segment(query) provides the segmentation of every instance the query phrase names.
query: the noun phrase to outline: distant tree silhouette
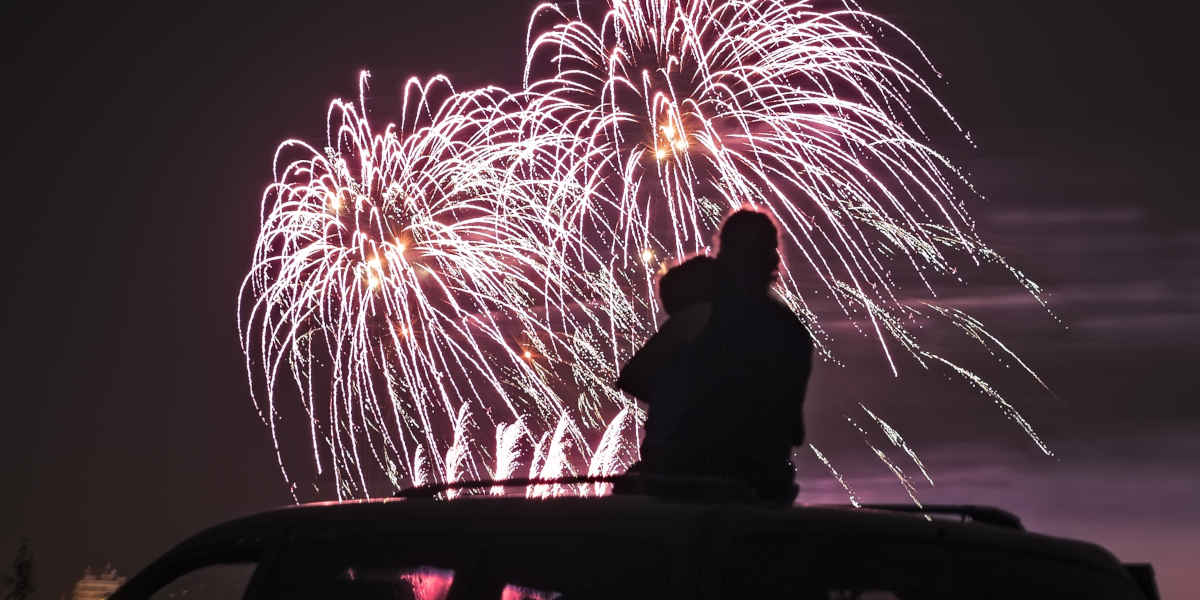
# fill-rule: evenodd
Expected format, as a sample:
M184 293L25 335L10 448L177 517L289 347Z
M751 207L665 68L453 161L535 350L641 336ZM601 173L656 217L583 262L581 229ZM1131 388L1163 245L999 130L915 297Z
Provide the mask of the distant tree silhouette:
M4 583L7 590L5 594L5 600L28 600L36 589L34 578L34 558L30 546L29 538L21 537L16 556L13 560L10 571L4 577Z

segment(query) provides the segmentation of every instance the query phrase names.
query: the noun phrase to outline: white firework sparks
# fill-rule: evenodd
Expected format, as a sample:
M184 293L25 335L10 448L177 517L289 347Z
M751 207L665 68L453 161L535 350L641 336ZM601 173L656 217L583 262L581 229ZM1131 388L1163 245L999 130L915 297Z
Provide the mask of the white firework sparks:
M836 361L824 320L847 319L875 339L894 375L905 353L919 368L944 367L993 400L1048 454L1030 424L981 377L922 347L912 330L921 319L941 318L1037 377L1012 351L961 310L901 299L900 286L908 278L933 299L938 287L985 263L1001 266L1044 305L1043 291L982 242L961 199L975 194L953 163L931 146L915 114L931 108L958 128L921 73L933 71L918 46L894 25L848 1L827 7L808 0L611 0L603 11L541 4L529 19L524 89L454 92L444 77L405 86L400 123L373 129L364 100L331 103L324 148L289 139L277 151L274 183L264 192L260 235L243 289L239 317L248 375L263 420L272 430L280 466L288 479L278 440L283 386L290 381L304 413L317 472L330 475L339 498L370 495L382 473L390 490L409 483L511 476L523 467L531 478L617 473L636 457L638 408L610 387L618 366L655 330L655 276L692 253L706 253L723 213L747 205L768 210L780 224L784 263L776 293L812 330L822 357ZM538 485L525 490L531 496L601 493L608 487ZM931 482L923 464L895 430L867 411ZM921 58L910 66L900 52Z
M373 131L362 96L357 104L334 100L328 113L328 145L321 151L299 140L284 141L277 154L275 183L264 192L262 223L253 266L243 285L242 337L253 391L261 391L260 414L275 435L280 416L277 390L290 378L303 406L318 474L330 470L339 497L370 495L372 463L396 485L424 478L417 456L430 461L429 475L440 479L477 478L482 468L480 449L470 441L474 418L521 420L530 434L555 426L582 446L582 433L573 423L555 385L554 366L579 362L557 357L563 329L551 329L554 320L570 322L585 304L573 296L581 278L562 258L559 233L537 200L555 197L557 182L539 177L537 149L511 132L521 115L508 110L509 94L494 89L455 94L444 79L412 83L405 88L403 124Z

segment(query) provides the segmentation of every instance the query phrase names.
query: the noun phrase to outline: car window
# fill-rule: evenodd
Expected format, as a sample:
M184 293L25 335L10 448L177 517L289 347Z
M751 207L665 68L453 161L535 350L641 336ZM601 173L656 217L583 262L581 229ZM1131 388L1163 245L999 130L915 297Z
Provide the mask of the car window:
M281 583L279 590L281 598L298 599L310 598L356 600L445 600L454 582L454 571L427 565L381 565L368 562L354 561L347 564L311 572L301 580Z
M348 535L321 541L302 541L290 546L281 561L279 575L270 596L288 600L320 599L359 600L445 600L456 583L462 569L473 562L472 551L467 546L456 552L442 541L423 538Z
M691 581L674 570L678 564L694 564L688 557L691 548L681 540L673 541L645 535L632 526L616 532L577 532L561 528L542 528L544 532L473 531L448 533L437 527L437 534L369 530L351 531L343 527L332 528L322 536L290 541L280 552L278 576L271 577L273 587L258 596L290 600L367 599L440 600L448 597L494 600L585 600L593 598L637 598L690 597L686 585Z
M486 558L478 569L479 578L502 585L501 593L485 595L496 600L585 600L589 599L689 597L689 577L680 573L680 567L695 565L688 548L668 540L650 539L633 534L577 535L564 532L556 535L525 534L500 536L484 545Z
M185 573L164 586L150 596L151 600L237 600L243 598L256 568L255 563L235 563L233 564L214 564L198 568Z

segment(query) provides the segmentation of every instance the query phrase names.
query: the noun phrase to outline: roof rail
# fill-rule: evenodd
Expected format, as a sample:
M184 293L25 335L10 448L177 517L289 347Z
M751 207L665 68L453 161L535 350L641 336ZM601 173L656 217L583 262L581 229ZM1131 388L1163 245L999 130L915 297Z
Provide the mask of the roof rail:
M1023 525L1019 517L1012 513L995 507L974 505L929 505L919 506L911 504L864 504L862 508L897 512L914 513L929 515L958 515L963 522L969 521L1024 531Z

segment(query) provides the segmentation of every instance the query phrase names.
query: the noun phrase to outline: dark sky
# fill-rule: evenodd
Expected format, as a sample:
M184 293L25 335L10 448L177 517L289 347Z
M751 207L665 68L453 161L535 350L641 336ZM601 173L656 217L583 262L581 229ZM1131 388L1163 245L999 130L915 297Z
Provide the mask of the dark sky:
M20 534L33 538L43 598L59 597L89 563L134 572L179 539L208 524L289 501L247 393L232 311L256 231L260 191L269 181L273 148L283 137L323 138L324 109L332 96L353 96L358 69L370 68L380 97L412 74L448 73L463 85L518 83L528 1L472 3L444 0L265 8L249 3L181 8L25 3L4 9L6 222L3 433L0 437L0 564L6 564ZM920 491L925 501L992 503L1015 509L1036 530L1098 541L1127 561L1154 560L1167 598L1183 596L1200 531L1200 412L1195 375L1200 318L1200 228L1192 177L1197 165L1193 29L1167 5L1153 11L1116 1L988 2L878 0L864 5L894 20L918 40L946 77L935 87L980 147L949 147L988 199L971 205L986 238L1052 292L1052 304L1070 328L1056 324L1012 286L994 286L988 278L954 295L1039 370L1056 394L1040 394L1016 377L1000 381L1057 454L1046 458L992 404L942 379L907 368L898 382L874 365L868 340L845 369L822 365L810 391L812 441L836 459L862 497L879 501L904 499L896 480L866 453L841 418L863 400L896 426L931 466L937 487ZM807 461L809 499L843 501L816 463Z

